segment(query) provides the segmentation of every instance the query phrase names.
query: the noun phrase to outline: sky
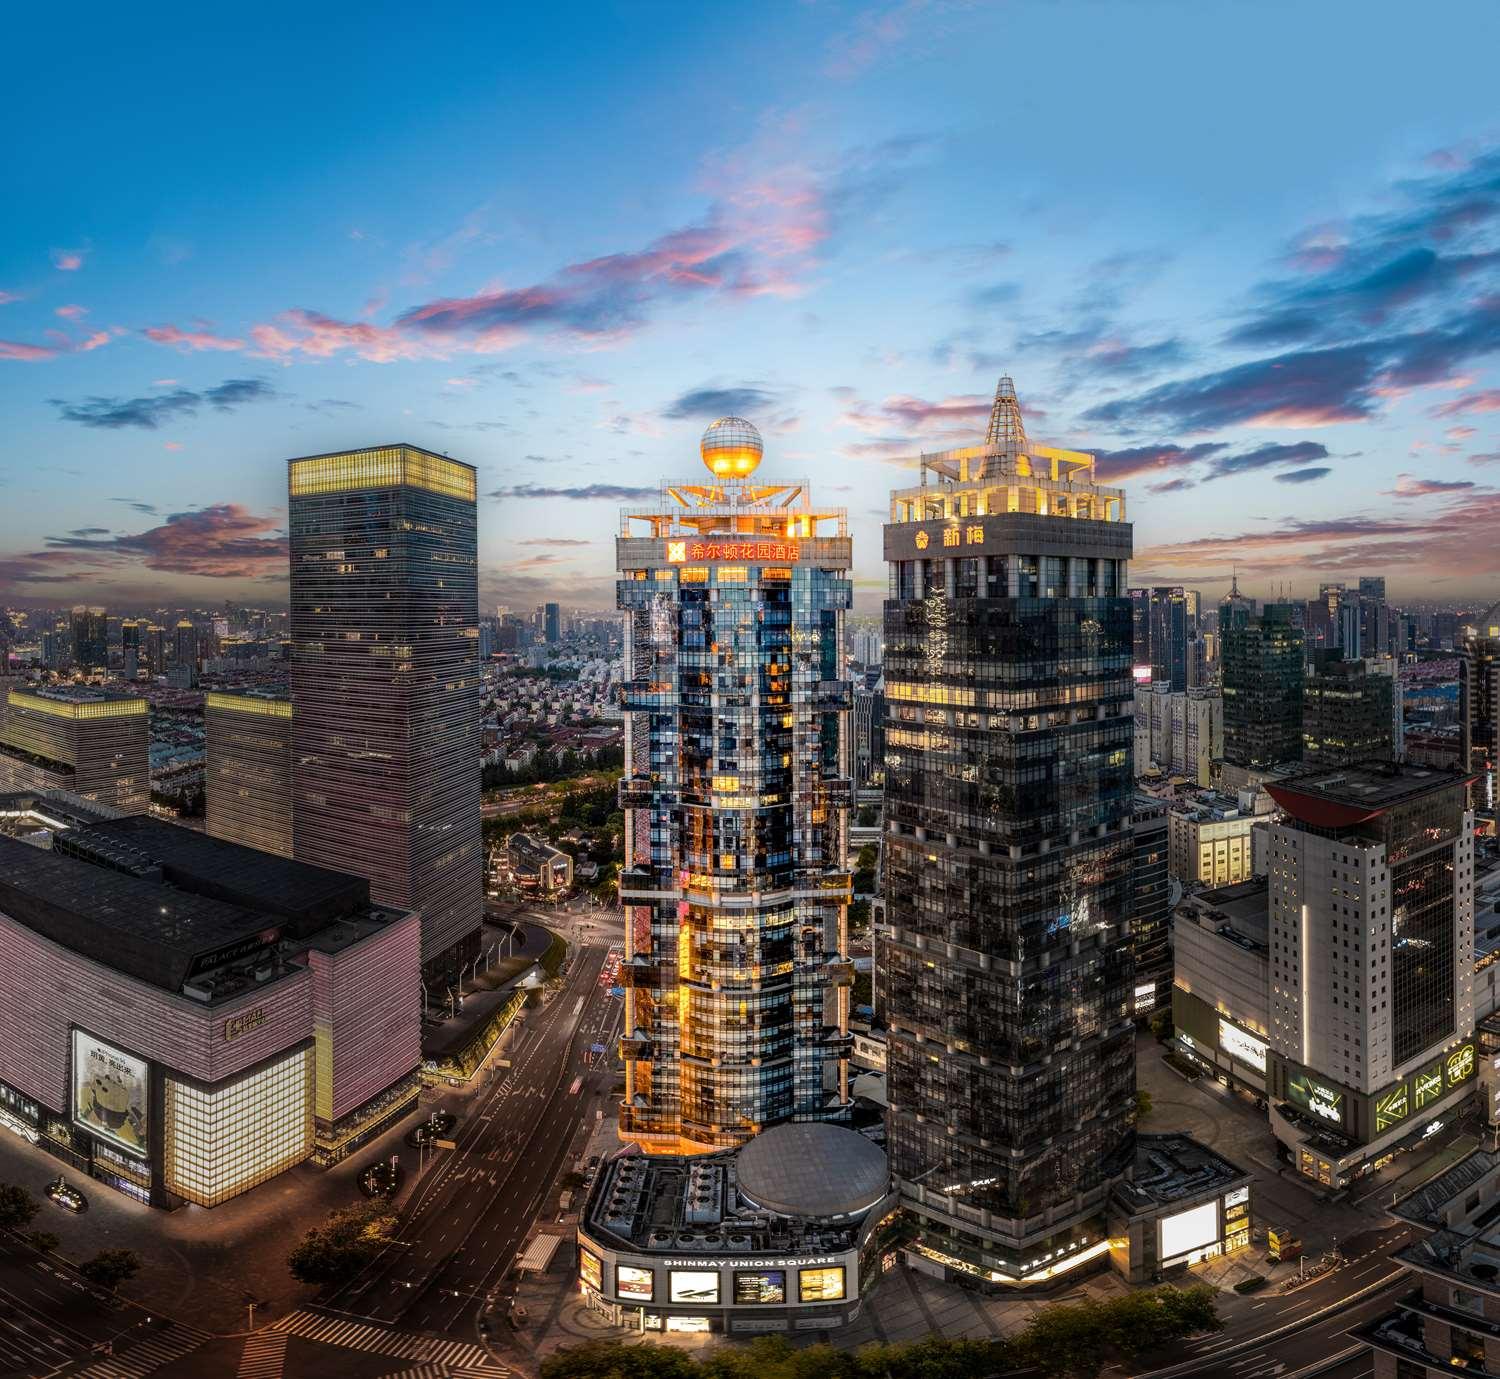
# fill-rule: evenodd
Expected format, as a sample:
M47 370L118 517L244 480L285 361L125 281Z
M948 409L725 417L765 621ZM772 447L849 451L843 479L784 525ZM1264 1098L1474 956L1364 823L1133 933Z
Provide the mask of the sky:
M746 6L642 3L417 7L390 4L224 7L31 7L13 18L0 245L0 604L284 604L287 457L403 440L478 467L481 611L557 598L569 607L610 608L618 511L701 471L696 441L710 420L736 412L762 428L767 481L808 480L820 500L850 510L858 606L873 607L884 587L879 535L889 490L916 481L911 456L980 439L998 374L1013 375L1033 438L1096 453L1101 479L1125 487L1135 534L1132 582L1182 582L1221 595L1234 569L1250 594L1312 596L1319 582L1383 573L1395 602L1500 598L1500 113L1493 94L1500 11L1490 0L1452 0L1415 24L1410 4L1228 0L766 0Z

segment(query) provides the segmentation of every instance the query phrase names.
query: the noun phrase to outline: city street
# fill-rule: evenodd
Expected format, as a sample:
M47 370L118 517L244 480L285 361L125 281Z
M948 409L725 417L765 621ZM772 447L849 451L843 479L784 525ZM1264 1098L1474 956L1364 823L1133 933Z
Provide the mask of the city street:
M608 1093L608 1071L593 1071L591 1050L598 1044L608 1048L616 1033L621 1005L598 982L608 949L603 943L576 950L565 982L541 1011L531 1012L509 1048L510 1069L491 1067L480 1074L493 1083L467 1104L454 1135L457 1149L434 1151L441 1157L415 1187L403 1218L401 1242L327 1303L328 1313L386 1323L406 1330L473 1337L478 1309L503 1278L563 1166L581 1122L594 1120L598 1102Z

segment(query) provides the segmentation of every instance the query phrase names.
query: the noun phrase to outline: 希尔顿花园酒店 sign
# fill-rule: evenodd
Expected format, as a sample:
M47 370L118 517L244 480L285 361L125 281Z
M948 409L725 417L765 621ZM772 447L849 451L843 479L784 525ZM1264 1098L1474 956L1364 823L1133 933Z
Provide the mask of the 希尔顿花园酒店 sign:
M679 563L725 561L796 561L800 555L800 543L795 541L704 541L670 540L666 543L668 563Z

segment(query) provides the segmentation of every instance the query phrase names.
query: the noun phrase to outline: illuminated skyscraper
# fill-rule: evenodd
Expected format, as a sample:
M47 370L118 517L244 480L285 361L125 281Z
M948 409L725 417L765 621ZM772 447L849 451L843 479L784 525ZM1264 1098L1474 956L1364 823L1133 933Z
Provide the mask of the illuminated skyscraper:
M285 857L293 856L292 819L292 706L287 698L260 691L235 693L210 691L205 697L205 816L208 835Z
M294 846L297 859L365 876L377 902L421 912L424 977L434 983L450 978L477 952L482 906L481 789L475 472L472 467L406 444L289 460L290 605Z
M1001 378L984 443L921 457L920 486L894 491L884 540L891 585L885 608L886 765L883 870L886 921L878 932L876 973L889 1030L889 1152L923 1251L940 1267L994 1282L1041 1280L1106 1252L1106 1198L1132 1157L1134 1093L1133 958L1130 939L1133 833L1132 609L1127 592L1132 539L1121 491L1096 484L1093 456L1029 443L1011 380Z
M668 485L655 505L622 513L617 602L626 615L626 774L619 793L627 821L621 896L626 914L623 1136L661 1153L737 1145L774 1122L844 1117L849 1104L847 914L851 880L847 864L851 686L840 677L844 618L851 601L850 544L844 511L814 507L804 484L764 484L752 478L763 451L759 433L742 419L725 418L707 429L700 447L712 481Z

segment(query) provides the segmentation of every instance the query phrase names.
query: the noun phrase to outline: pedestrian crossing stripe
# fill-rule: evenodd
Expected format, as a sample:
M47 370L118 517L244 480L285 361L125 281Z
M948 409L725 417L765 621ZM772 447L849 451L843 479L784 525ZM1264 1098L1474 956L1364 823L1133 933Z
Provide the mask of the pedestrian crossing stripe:
M483 1348L474 1344L422 1336L305 1310L297 1310L278 1320L269 1329L339 1348L354 1349L436 1364L444 1376L457 1375L464 1379L508 1379L510 1368L495 1363ZM407 1379L418 1379L418 1374L403 1372Z
M290 1339L287 1333L262 1330L255 1333L248 1338L243 1348L236 1379L280 1379L285 1369L287 1345Z
M168 1364L197 1349L212 1337L210 1333L176 1323L133 1344L126 1344L119 1354L97 1360L79 1372L77 1379L142 1379Z

